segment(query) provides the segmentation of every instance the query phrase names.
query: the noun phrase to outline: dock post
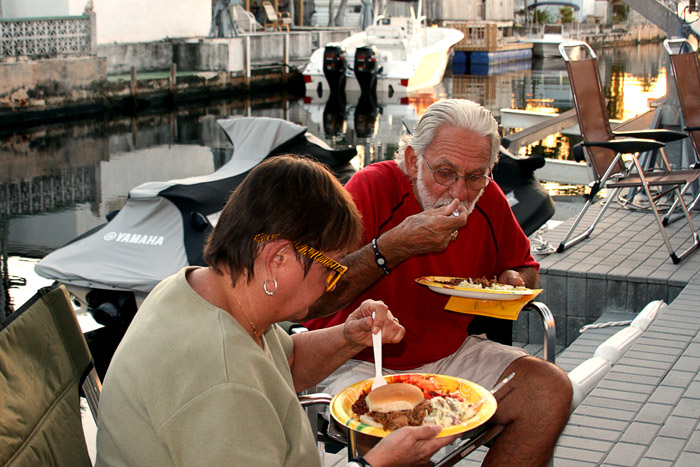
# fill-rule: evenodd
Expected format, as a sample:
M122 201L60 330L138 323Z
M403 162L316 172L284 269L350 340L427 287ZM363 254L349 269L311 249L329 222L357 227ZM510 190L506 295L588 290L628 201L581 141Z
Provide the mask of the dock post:
M131 66L131 71L130 92L130 93L132 97L135 97L137 92L137 71L135 66Z
M250 36L245 36L245 44L244 65L245 81L246 87L250 87L251 71L251 67L250 50L251 52Z
M289 33L285 33L283 43L283 54L282 75L282 79L284 84L286 85L288 80L288 74L289 52Z
M172 63L171 65L169 81L169 88L171 93L175 92L176 84L176 71L177 67L176 63Z

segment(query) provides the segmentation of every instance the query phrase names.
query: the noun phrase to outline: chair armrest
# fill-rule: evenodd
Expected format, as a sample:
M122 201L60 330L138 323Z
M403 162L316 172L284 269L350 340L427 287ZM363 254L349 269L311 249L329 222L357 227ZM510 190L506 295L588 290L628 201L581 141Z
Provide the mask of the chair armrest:
M555 321L553 315L548 307L544 303L532 301L523 306L523 310L538 312L542 320L545 332L545 337L543 354L546 360L552 363L555 363L556 333Z
M276 323L291 336L298 333L309 331L306 327L298 323L293 322L289 321L283 321Z
M298 397L300 404L304 407L319 404L329 405L331 401L333 396L327 393L315 393L311 394L305 394Z
M628 154L641 152L645 152L650 150L662 148L666 145L661 142L649 139L631 138L627 138L598 142L583 142L582 145L589 147L601 147L613 150L618 153Z
M645 139L648 139L664 143L680 140L687 137L686 133L671 130L661 129L645 129L643 130L617 131L613 131L613 134L617 137Z

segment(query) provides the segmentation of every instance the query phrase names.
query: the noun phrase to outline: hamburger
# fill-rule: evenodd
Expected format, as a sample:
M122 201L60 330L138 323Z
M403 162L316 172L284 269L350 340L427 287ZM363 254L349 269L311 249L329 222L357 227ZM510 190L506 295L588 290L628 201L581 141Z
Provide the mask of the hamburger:
M404 426L420 426L430 411L430 404L425 398L422 390L413 384L403 383L391 383L377 388L362 396L358 400L353 406L353 411L358 414L361 422L371 426L380 427L388 431L393 431Z
M447 427L462 424L477 414L476 407L466 402L457 396L453 396L408 383L391 383L361 395L352 406L352 410L358 417L361 422L367 425L382 428L387 431L393 431L404 426L437 425Z

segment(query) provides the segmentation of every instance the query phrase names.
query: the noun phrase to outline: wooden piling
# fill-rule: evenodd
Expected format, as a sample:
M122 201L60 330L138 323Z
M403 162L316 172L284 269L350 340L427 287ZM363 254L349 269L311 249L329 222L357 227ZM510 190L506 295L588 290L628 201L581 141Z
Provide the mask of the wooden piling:
M136 67L132 66L131 70L130 93L132 97L135 97L137 93L137 72Z
M177 67L176 63L172 63L171 66L170 70L169 83L169 88L171 93L175 91L176 87L176 73Z

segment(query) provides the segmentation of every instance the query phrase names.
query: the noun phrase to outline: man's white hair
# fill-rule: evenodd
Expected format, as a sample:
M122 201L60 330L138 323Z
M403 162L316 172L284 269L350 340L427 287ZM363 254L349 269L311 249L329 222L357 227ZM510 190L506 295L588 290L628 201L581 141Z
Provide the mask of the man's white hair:
M491 152L489 160L490 167L494 166L497 161L500 144L500 136L497 122L489 110L472 101L464 99L447 99L435 102L429 107L419 121L411 134L405 134L401 137L396 155L396 161L399 167L406 173L405 158L405 151L407 146L411 146L416 153L422 156L433 140L438 129L445 125L468 129L483 137L491 138ZM464 144L470 144L466 140Z

